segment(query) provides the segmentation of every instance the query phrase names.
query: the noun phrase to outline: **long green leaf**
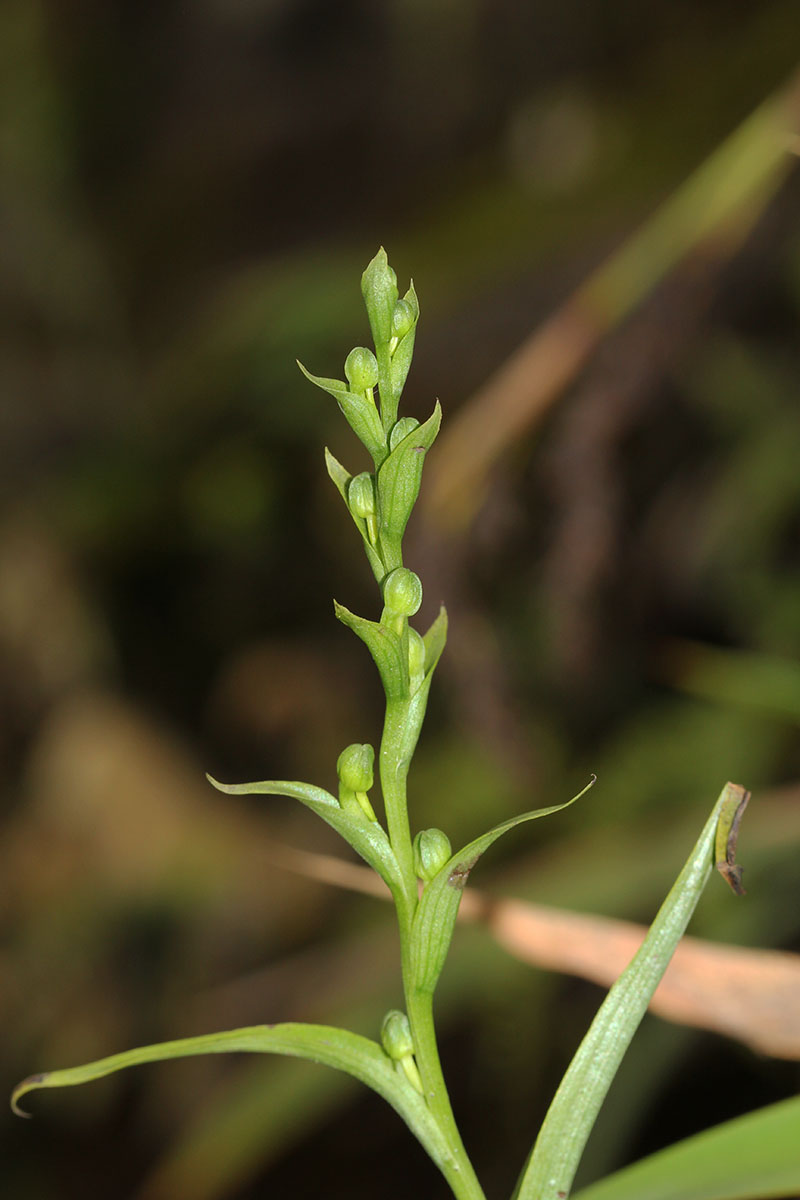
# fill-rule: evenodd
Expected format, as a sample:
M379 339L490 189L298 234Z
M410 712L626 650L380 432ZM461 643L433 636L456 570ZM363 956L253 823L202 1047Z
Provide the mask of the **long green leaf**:
M630 1166L579 1192L575 1200L765 1200L769 1197L792 1197L800 1193L800 1097L795 1097L732 1120L696 1135Z
M73 1068L32 1075L16 1086L11 1099L12 1109L20 1115L28 1115L17 1106L24 1095L38 1089L73 1086L95 1080L131 1066L191 1056L230 1052L273 1053L304 1058L346 1072L377 1092L397 1111L419 1140L438 1167L447 1175L453 1168L452 1157L423 1097L415 1090L377 1043L353 1032L329 1026L293 1023L251 1027L165 1042L137 1048Z
M558 812L570 805L586 793L595 781L594 775L589 784L573 798L561 804L527 812L507 820L469 843L450 858L426 886L414 916L412 935L412 977L415 990L432 993L440 976L452 937L462 894L472 868L487 849L506 832L522 823Z
M726 784L690 856L657 915L639 951L610 990L564 1076L549 1109L531 1154L514 1193L514 1200L559 1200L569 1193L582 1152L617 1069L680 940L712 870L717 829L723 815L729 813L733 797L744 790Z
M285 796L299 800L338 832L381 877L394 894L403 891L403 884L395 856L385 832L380 824L356 813L343 810L336 799L324 789L309 784L285 781L267 781L237 784L224 784L207 775L209 782L221 792L234 795L264 794Z

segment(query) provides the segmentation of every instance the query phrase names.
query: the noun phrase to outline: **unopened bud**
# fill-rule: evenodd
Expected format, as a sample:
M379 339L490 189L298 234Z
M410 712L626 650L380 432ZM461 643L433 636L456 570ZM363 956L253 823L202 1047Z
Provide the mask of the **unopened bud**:
M351 479L347 491L348 502L352 512L364 520L375 513L375 496L373 478L368 472L363 472Z
M452 855L451 844L446 834L438 828L432 828L418 832L415 838L413 846L414 862L414 870L418 877L427 882L434 878Z
M420 425L419 420L413 417L408 416L400 419L393 426L389 436L389 443L392 450L411 432Z
M345 748L340 755L337 762L337 773L340 781L345 787L354 792L367 792L372 788L374 780L373 768L374 762L374 751L372 745L355 743Z
M378 365L374 354L368 349L364 347L355 347L348 355L344 365L344 372L352 392L363 394L377 385L378 381Z
M381 1031L381 1039L383 1047L388 1056L401 1068L408 1081L420 1094L425 1094L414 1057L414 1045L408 1018L404 1012L397 1010L391 1010L384 1019Z
M412 571L403 567L397 567L387 575L383 585L383 597L385 608L394 616L406 617L414 615L421 607L423 593L421 579Z
M413 1054L414 1050L413 1040L408 1019L405 1013L399 1010L390 1010L386 1015L383 1021L381 1031L381 1041L384 1049L392 1060L398 1061L408 1054Z
M412 683L412 691L416 690L415 683L418 685L424 675L426 652L425 644L421 635L414 628L408 627L409 648L408 652L409 658L409 673Z
M410 304L402 298L397 300L392 317L392 335L399 340L413 327L415 319L415 314Z

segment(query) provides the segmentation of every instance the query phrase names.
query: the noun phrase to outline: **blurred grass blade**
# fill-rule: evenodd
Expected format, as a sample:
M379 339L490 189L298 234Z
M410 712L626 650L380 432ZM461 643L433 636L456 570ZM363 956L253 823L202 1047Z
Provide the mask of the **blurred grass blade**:
M410 1085L377 1043L360 1035L333 1026L290 1023L250 1027L170 1041L133 1049L73 1068L32 1075L16 1086L11 1097L12 1108L19 1115L28 1115L18 1107L20 1098L37 1089L73 1086L101 1078L131 1066L197 1055L234 1052L273 1053L303 1058L346 1072L377 1092L398 1112L436 1164L446 1175L451 1167L450 1154L424 1099Z
M718 824L741 789L729 783L723 789L690 856L657 915L639 951L610 990L564 1076L552 1102L514 1194L515 1200L553 1200L568 1195L584 1148L599 1111L623 1057L695 909L714 864L714 850Z
M795 1097L748 1114L696 1135L630 1166L579 1192L576 1200L765 1200L769 1197L790 1197L800 1194L800 1097Z
M680 942L648 1008L665 1020L711 1030L739 1040L760 1053L800 1061L800 954L736 946L686 936ZM496 942L514 957L538 967L583 977L607 988L612 985L644 941L648 928L635 923L487 894L471 888L464 894L457 918L483 924ZM297 849L275 841L263 845L271 865L327 884L388 900L390 895L373 871L333 856ZM759 815L764 815L763 798Z
M483 501L488 474L500 456L524 438L582 367L603 338L628 315L684 257L701 247L704 258L723 263L736 251L794 165L792 147L797 140L800 74L795 73L785 85L761 103L629 239L590 275L561 308L529 336L449 423L432 462L423 506L428 518L439 528L462 533Z

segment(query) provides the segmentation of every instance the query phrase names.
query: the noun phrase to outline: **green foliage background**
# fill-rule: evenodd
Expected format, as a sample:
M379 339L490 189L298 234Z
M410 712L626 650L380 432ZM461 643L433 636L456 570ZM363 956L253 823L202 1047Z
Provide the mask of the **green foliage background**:
M0 13L0 208L0 812L2 1077L8 1085L40 1066L68 1065L138 1043L268 1020L340 1021L371 1035L399 995L390 912L280 870L274 842L338 851L315 821L286 802L216 796L202 778L309 778L331 787L341 746L378 737L379 698L368 660L332 617L331 596L361 613L373 602L373 582L322 463L322 444L358 469L336 408L298 376L295 357L334 377L349 346L366 338L357 278L381 241L403 281L413 274L423 311L406 399L420 419L440 397L446 426L487 377L796 66L798 19L794 3L521 4L472 0L155 4L7 0ZM411 782L417 824L444 826L456 845L515 812L568 798L594 770L600 783L582 806L520 835L475 874L479 885L581 910L649 919L725 777L754 789L741 846L749 895L741 905L710 888L693 930L725 941L799 949L800 482L798 177L791 174L732 258L697 252L610 335L542 420L512 446L488 481L474 526L442 543L431 522L417 521L407 562L424 577L429 618L446 601L452 628ZM35 1122L0 1124L6 1185L14 1196L208 1200L276 1195L374 1196L441 1195L443 1187L394 1115L345 1080L299 1062L172 1064L37 1101ZM443 1052L465 1133L491 1194L507 1192L553 1089L599 999L596 989L519 965L474 928L461 930L442 983ZM586 1157L585 1181L643 1152L797 1090L797 1067L649 1018L627 1060Z

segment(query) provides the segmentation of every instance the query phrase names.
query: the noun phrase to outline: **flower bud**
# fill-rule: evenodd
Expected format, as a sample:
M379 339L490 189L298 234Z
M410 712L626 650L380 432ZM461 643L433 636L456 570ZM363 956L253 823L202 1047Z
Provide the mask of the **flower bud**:
M450 858L452 853L449 839L443 831L437 828L432 828L418 832L413 842L414 869L417 876L423 880L430 881L434 877Z
M415 315L411 305L403 298L397 300L394 309L392 317L392 334L394 338L401 339L414 326L415 320Z
M409 648L409 673L412 684L412 691L416 690L415 684L421 682L424 675L426 652L425 644L421 635L414 629L408 626Z
M395 1061L399 1061L407 1055L413 1054L414 1048L412 1036L408 1019L404 1012L397 1010L390 1010L384 1018L381 1030L381 1042L386 1053Z
M355 347L348 355L344 365L344 372L349 384L351 392L363 394L377 385L378 381L378 365L375 356L369 349L362 347Z
M350 479L347 494L350 509L358 518L366 519L375 514L375 496L373 478L368 472L364 472Z
M385 608L394 616L406 617L414 615L420 608L422 601L422 583L418 576L412 571L403 567L397 567L387 575L383 585L383 597Z
M346 788L355 793L368 791L372 788L374 780L373 770L374 758L374 751L372 745L355 743L345 748L340 755L337 762L337 773L340 781Z
M396 422L391 431L389 437L389 445L392 450L411 432L420 425L419 420L413 417L408 416L402 418Z
M401 1068L411 1086L421 1094L425 1094L414 1056L414 1045L409 1022L405 1013L398 1010L392 1010L385 1015L381 1031L381 1039L383 1047L388 1056Z

